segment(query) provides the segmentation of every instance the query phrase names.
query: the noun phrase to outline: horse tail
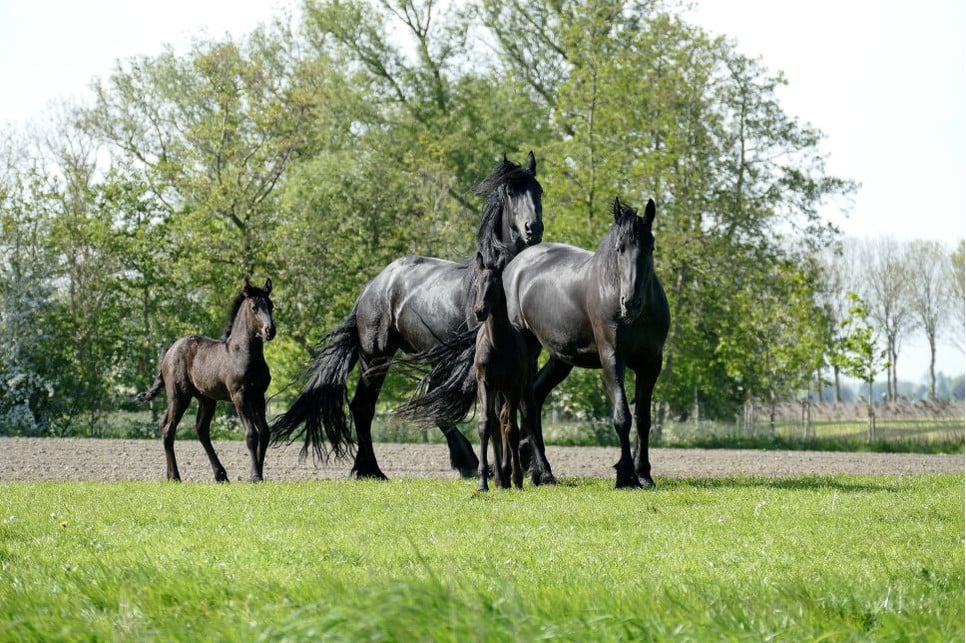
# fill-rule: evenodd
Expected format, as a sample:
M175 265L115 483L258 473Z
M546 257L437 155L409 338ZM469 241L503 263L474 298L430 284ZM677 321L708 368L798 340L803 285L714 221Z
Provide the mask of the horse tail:
M422 379L416 395L408 402L395 410L394 414L422 425L453 426L465 418L476 399L477 391L476 373L474 368L476 348L477 329L463 331L451 340L423 353L418 354L407 359L414 361L427 362L432 365L431 370Z
M317 460L327 460L331 454L340 459L348 456L354 448L351 419L346 411L348 401L347 378L359 357L359 345L356 314L354 309L345 322L325 336L320 343L320 350L303 375L307 380L288 410L274 421L271 428L272 442L290 444L304 435L304 442L299 457L304 459L310 448Z
M148 402L154 399L164 387L164 382L161 370L159 369L155 380L151 387L148 390L138 394L135 399L139 402Z

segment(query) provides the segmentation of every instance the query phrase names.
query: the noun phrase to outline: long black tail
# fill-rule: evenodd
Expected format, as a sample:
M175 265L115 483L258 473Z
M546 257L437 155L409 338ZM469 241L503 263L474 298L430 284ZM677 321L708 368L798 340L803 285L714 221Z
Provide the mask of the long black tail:
M331 454L340 460L353 452L354 443L351 421L346 411L348 401L346 381L358 358L359 350L356 315L354 310L345 322L327 335L320 344L320 350L311 365L306 371L307 381L287 412L275 420L271 428L272 442L291 444L304 434L304 442L300 455L304 459L310 448L317 459L326 461Z
M463 332L448 342L442 343L429 351L404 358L408 363L430 363L433 367L422 379L417 393L411 400L394 411L396 415L425 426L452 426L464 419L476 399L477 390L476 375L474 367L476 347L477 328Z
M136 400L140 402L147 402L155 398L164 387L164 383L161 371L159 370L153 385L146 391L140 393L136 396Z

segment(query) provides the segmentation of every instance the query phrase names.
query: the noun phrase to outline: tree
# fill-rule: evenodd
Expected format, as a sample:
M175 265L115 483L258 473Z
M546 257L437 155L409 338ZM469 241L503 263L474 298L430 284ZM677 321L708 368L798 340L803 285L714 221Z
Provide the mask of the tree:
M867 387L868 438L870 442L875 436L875 418L873 404L873 383L877 374L884 368L889 369L888 349L878 349L877 344L877 334L870 322L870 311L865 302L856 293L849 293L849 298L852 304L849 311L849 317L841 322L842 333L840 350L835 354L840 367L845 373L866 383Z
M165 207L173 231L178 235L182 252L192 255L189 281L208 295L204 299L222 301L243 275L269 271L272 252L267 236L274 225L276 210L272 197L286 167L306 142L309 105L288 58L284 33L259 30L241 44L231 40L195 43L188 55L178 56L170 49L159 56L135 58L119 64L107 84L96 87L97 102L84 121L89 132L110 144L118 163L143 171L156 200Z
M57 398L53 395L60 381L56 376L62 364L58 358L54 320L56 304L53 283L53 258L46 243L50 232L50 220L31 206L35 198L43 192L43 178L35 168L19 168L16 178L8 177L0 187L0 308L0 331L5 339L0 344L0 433L42 434L46 431L52 418L57 416Z
M907 258L911 280L910 303L918 328L925 336L930 349L929 386L929 399L936 401L936 383L935 362L938 339L951 319L953 289L947 281L950 275L947 265L949 260L946 252L938 242L916 241L908 245Z
M859 245L857 239L845 239L821 253L821 275L816 293L826 321L826 332L825 361L832 370L834 399L836 403L843 401L840 378L841 370L841 360L836 358L836 352L842 348L842 325L849 317L849 312L853 305L850 295L859 289Z
M715 358L723 364L729 376L740 383L747 402L763 397L768 401L770 412L770 429L774 434L776 405L778 401L805 387L822 360L825 338L822 311L815 303L813 283L817 270L803 271L795 263L789 261L774 266L771 272L744 281L741 289L731 297L727 305L732 308L736 323L719 341Z
M725 364L708 359L736 337L731 332L749 307L728 304L741 291L743 282L763 283L789 261L804 267L806 256L829 243L834 233L817 214L819 204L853 189L853 183L827 175L817 146L822 134L785 114L775 94L785 79L735 51L727 40L714 38L665 11L658 3L638 2L557 3L546 0L526 4L482 2L483 23L492 31L505 72L524 78L537 98L546 104L555 133L542 181L555 202L553 225L548 225L546 238L594 248L607 229L598 204L617 195L632 203L654 196L658 201L656 268L669 295L673 321L655 397L669 401L678 415L687 415L697 392L713 415L730 415L745 395ZM758 352L760 339L748 334L742 353Z
M896 368L901 343L912 329L914 320L910 286L910 264L903 246L892 238L881 238L867 241L861 246L860 254L863 271L863 282L860 289L872 320L882 331L889 357L887 368L888 398L893 401L897 396L897 381Z
M947 276L945 280L950 294L953 324L951 322L949 336L962 352L963 346L966 309L966 264L966 245L962 239L955 250L950 254L947 266Z

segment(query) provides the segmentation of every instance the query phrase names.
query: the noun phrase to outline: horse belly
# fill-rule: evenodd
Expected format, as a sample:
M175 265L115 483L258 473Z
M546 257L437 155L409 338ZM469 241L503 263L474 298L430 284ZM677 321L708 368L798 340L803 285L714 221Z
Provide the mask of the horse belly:
M531 332L548 352L556 358L566 363L583 368L600 368L600 364L596 340L590 323L576 298L565 292L554 289L547 289L538 295L533 290L523 299L519 315L522 326Z
M224 362L228 356L221 343L212 343L212 345L201 346L195 353L189 369L189 377L192 385L199 394L211 399L223 401L229 401L231 397L224 376Z

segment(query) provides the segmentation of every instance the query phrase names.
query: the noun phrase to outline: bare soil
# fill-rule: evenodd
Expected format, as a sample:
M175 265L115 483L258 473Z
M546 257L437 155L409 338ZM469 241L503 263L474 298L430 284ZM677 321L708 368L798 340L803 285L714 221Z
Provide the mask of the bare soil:
M748 476L780 477L831 474L908 475L921 474L964 474L964 456L958 455L898 454L710 449L658 449L649 452L655 479L680 477L697 478ZM150 481L165 479L165 460L160 440L132 440L67 438L0 438L0 482L19 481ZM375 444L381 469L391 478L459 478L449 466L447 446L440 444ZM298 447L271 448L266 460L265 475L266 480L298 481L349 478L351 462L312 463L311 459L300 461ZM619 450L612 447L549 447L546 454L558 478L581 477L611 478ZM175 444L180 472L184 481L209 481L213 479L212 470L198 441L181 440ZM248 452L242 441L215 442L215 448L232 480L248 480L250 468Z

